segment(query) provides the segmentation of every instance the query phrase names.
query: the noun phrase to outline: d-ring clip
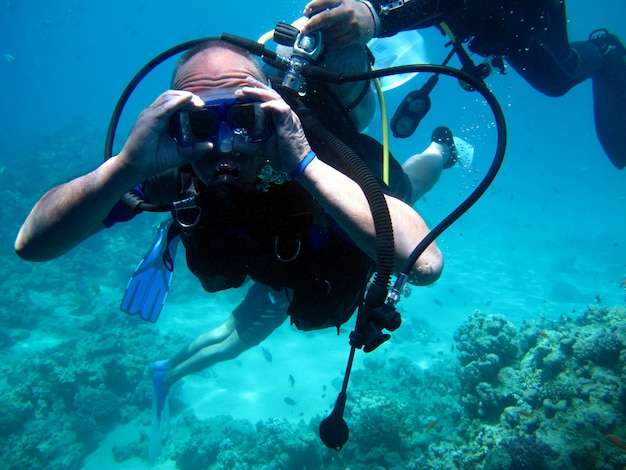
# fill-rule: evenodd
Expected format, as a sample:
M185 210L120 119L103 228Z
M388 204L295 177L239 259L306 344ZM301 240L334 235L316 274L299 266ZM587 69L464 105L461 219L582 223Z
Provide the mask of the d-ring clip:
M189 229L195 227L199 222L202 212L202 208L197 206L195 196L191 196L183 200L174 202L173 207L174 217L178 224L184 229ZM190 222L183 220L182 215L186 212L191 213L192 217Z
M301 248L301 242L300 238L295 238L295 249L292 255L286 255L279 253L279 237L277 234L274 238L274 252L276 257L279 261L287 263L295 260L299 255Z

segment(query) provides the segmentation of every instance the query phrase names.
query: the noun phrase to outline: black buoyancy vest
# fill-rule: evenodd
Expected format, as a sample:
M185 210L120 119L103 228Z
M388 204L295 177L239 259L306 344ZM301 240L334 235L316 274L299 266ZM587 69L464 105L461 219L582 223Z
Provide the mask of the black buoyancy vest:
M199 279L204 289L213 292L240 286L248 275L254 280L278 290L288 288L294 290L288 313L292 321L301 331L341 325L348 320L362 300L367 282L373 271L373 261L336 229L313 224L315 211L320 210L311 196L297 182L288 182L281 185L273 185L266 192L234 183L224 183L203 191L197 199L202 210L198 224L180 236L185 247L188 267Z

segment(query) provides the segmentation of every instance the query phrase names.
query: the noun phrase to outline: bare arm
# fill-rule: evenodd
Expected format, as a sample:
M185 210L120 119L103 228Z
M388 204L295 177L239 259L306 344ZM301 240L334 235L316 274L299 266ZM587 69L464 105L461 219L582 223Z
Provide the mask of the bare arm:
M44 195L34 207L19 231L15 244L15 251L21 258L32 261L46 261L62 255L103 228L102 222L113 206L123 194L149 177L201 157L204 152L212 148L210 143L206 148L197 147L179 148L167 133L169 117L178 110L200 107L204 104L200 98L187 92L169 91L163 94L148 108L142 112L120 154L109 159L91 172L54 188Z
M367 199L358 184L349 177L318 159L314 159L297 178L298 182L315 198L365 253L375 260L377 247L374 222ZM268 148L274 166L289 174L311 150L298 118L289 107L275 91L255 80L249 80L250 86L242 89L241 93L249 96L253 96L265 102L263 106L273 111L277 137L273 148ZM413 250L429 231L423 219L413 208L396 198L386 197L393 225L395 248L395 270L399 273ZM443 266L442 254L433 242L416 262L411 273L407 273L410 277L410 282L417 285L426 285L438 280Z
M104 228L102 222L112 207L128 189L137 184L131 172L126 170L120 163L120 157L115 157L108 160L92 172L52 189L44 195L34 207L19 231L15 244L15 250L21 258L31 261L46 261L62 255L87 238Z
M357 244L364 251L373 259L376 259L376 236L374 224L369 205L360 187L350 178L316 158L311 162L297 179L300 184L311 193ZM429 231L425 222L414 209L398 199L385 195L393 227L395 250L395 272L399 273L413 250ZM427 285L436 281L440 276L443 266L443 256L434 242L418 259L409 275L411 283L418 285Z

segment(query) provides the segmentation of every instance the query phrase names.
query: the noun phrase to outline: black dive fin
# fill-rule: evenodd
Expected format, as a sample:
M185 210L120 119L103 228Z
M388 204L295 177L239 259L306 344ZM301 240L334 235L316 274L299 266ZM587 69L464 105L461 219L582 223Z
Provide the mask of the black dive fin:
M626 165L626 49L616 36L605 30L598 30L591 35L591 42L600 48L603 55L604 64L593 78L594 114L597 135L604 150L614 165L619 169L623 169Z

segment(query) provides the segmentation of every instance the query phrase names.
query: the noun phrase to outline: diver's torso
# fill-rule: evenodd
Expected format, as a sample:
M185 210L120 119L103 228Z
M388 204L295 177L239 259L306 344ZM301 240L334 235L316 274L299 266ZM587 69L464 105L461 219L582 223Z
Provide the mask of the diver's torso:
M373 271L374 262L335 227L320 222L321 209L311 196L296 182L287 182L281 185L274 185L267 191L236 185L212 188L203 192L197 199L202 210L197 225L181 234L189 269L200 281L205 290L212 292L240 286L248 276L255 281L279 290L287 288L293 293L288 313L298 328L306 330L340 325L347 320L361 302L367 282Z
M183 232L182 240L187 252L187 262L190 269L200 280L205 290L211 292L239 286L247 275L258 281L276 288L292 287L294 271L303 263L302 259L310 254L312 243L307 232L312 230L314 217L314 202L298 183L288 182L273 187L267 191L259 191L254 188L233 184L222 184L206 189L198 198L198 204L202 210L198 223L194 228ZM328 230L318 226L321 231Z

